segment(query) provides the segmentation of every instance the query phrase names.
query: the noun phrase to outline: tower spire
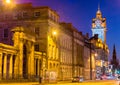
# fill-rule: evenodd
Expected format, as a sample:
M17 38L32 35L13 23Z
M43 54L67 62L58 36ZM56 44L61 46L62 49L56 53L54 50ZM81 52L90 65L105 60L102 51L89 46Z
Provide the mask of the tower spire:
M113 53L111 63L113 66L113 70L114 70L118 67L119 63L116 56L116 50L115 45L114 43L113 49Z
M98 18L102 18L102 14L100 10L100 4L98 2L98 9L96 13L96 17Z
M98 3L98 10L100 10L100 3Z

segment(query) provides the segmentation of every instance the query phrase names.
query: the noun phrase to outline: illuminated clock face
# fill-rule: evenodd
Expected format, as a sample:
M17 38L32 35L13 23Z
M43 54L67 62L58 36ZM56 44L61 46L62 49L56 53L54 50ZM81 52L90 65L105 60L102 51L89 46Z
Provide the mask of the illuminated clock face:
M95 22L96 26L100 26L101 25L101 21L97 19Z

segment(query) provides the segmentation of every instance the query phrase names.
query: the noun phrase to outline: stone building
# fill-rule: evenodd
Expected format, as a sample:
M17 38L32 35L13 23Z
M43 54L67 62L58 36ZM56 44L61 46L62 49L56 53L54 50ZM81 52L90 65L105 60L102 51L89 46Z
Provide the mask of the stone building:
M15 71L21 74L17 74L17 75L22 77L27 75L31 72L32 72L31 76L32 75L40 76L44 75L43 78L50 79L52 80L53 78L54 80L58 77L59 65L59 59L58 40L58 36L56 36L56 31L58 31L59 25L59 15L54 11L48 7L33 7L31 3L26 3L28 4L20 4L16 5L16 7L10 10L7 9L7 10L1 7L0 13L1 11L0 18L0 28L1 26L0 33L0 41L5 44L11 45L14 45L19 50L19 49L21 50L20 55L24 51L25 56L29 55L25 52L27 51L30 55L30 52L32 52L32 61L33 63L31 67L34 67L32 68L31 68L27 65L31 64L29 63L24 65L24 61L23 63L22 58L24 58L25 62L27 62L28 58L22 56L21 58L21 68L18 70L21 72ZM46 53L46 55L45 59L41 60L39 55L42 55L38 52L45 53ZM15 30L16 32L13 34L11 31L12 28L14 28L17 27L20 29ZM26 32L31 30L32 32L28 35L24 34L24 30ZM19 40L18 41L16 40L20 38L18 37L23 37L28 40L21 39ZM38 59L37 57L35 58L33 54L35 50L36 56L38 56ZM13 37L14 43L15 44L13 44L12 37ZM40 66L42 61L42 69ZM27 67L22 67L22 64L25 66ZM30 69L32 69L34 70L30 71ZM23 31L23 35L21 32ZM34 36L32 34L33 32ZM32 48L32 50L29 49ZM37 68L33 69L35 67ZM18 33L19 31L20 33ZM13 31L14 32L14 29ZM44 61L46 62L43 62Z
M61 78L59 79L64 80L70 80L71 77L72 79L72 72L73 64L72 60L73 56L72 58L73 54L73 45L72 47L73 43L72 41L73 39L73 32L71 28L71 24L69 23L62 22L61 24L60 22L61 27L60 32L60 72Z
M38 52L34 51L34 49L35 37L33 36L34 34L30 31L29 30L22 27L14 27L16 28L12 29L13 35L13 46L4 44L1 43L0 46L1 44L0 50L1 48L1 54L0 59L1 57L0 66L1 64L0 70L1 68L0 73L0 79L5 79L5 80L7 79L12 80L10 79L19 80L26 79L31 80L35 80L35 76L46 75L44 74L40 74L40 70L44 67L42 63L46 62L45 56L47 55L40 53L42 52ZM40 64L37 64L38 62L36 62L36 60L40 62L38 63ZM37 68L37 65L39 66Z
M94 45L96 50L97 55L96 58L96 77L98 78L102 75L106 74L108 72L107 67L108 69L108 61L109 49L106 42L106 33L107 29L106 24L106 18L102 17L102 11L101 13L100 9L99 7L96 13L96 17L92 19L92 36L91 41Z
M96 53L95 46L93 45L89 37L88 32L85 36L84 34L84 59L83 57L84 61L84 79L87 80L95 80L96 76L96 66L95 68L96 59L95 61Z
M79 76L83 77L83 72L84 74L83 70L84 72L83 68L84 70L84 61L83 60L84 56L83 58L84 54L84 38L81 32L80 32L75 29L73 31L73 37L74 35L73 40L73 76Z
M102 13L101 12L99 7L96 13L96 17L92 19L92 36L95 36L93 35L98 34L98 38L102 40L102 42L106 44L106 33L107 29L106 24L106 18L102 17Z
M110 64L112 67L112 75L118 74L114 72L118 69L119 69L119 58L118 60L116 53L117 55L116 50L116 48L114 44L113 49L113 51L112 58L110 62Z
M34 7L31 3L28 3L24 4L17 4L16 7L10 10L8 9L4 9L2 6L0 12L1 12L0 17L0 28L1 26L0 33L0 40L2 43L14 46L15 48L19 50L19 56L21 60L19 68L17 66L16 69L19 70L16 74L17 78L27 78L33 76L39 77L42 76L43 80L46 79L50 81L61 80L66 80L70 79L74 76L83 76L83 46L84 48L83 40L82 36L76 28L69 23L64 24L59 22L59 16L56 11L55 11L48 7L38 7L40 6ZM31 56L32 61L29 62L28 57L29 56ZM32 66L32 70L28 65L32 64L30 62L33 62ZM32 54L29 53L32 52ZM43 56L44 53L44 58Z
M84 39L82 34L70 23L63 23L65 22L59 24L63 27L59 30L61 30L60 37L61 35L60 40L60 62L61 74L62 72L61 77L65 80L69 80L73 77L79 76L83 76L83 72L84 66L83 58L84 44Z
M96 72L96 78L99 78L100 76L108 73L108 68L107 70L108 66L108 60L109 50L107 45L103 43L101 39L100 40L96 34L95 36L91 38L91 41L95 47L95 51L97 55L95 58L96 64L95 62Z
M57 80L70 80L72 77L77 76L82 76L89 80L92 75L93 80L94 78L95 80L95 52L86 42L85 44L85 39L81 32L80 32L70 23L61 23L59 22L59 18L60 18L56 11L52 10L51 8L42 6L43 7L37 6L38 7L32 6L31 2L24 4L17 4L15 8L9 9L10 8L1 7L0 14L0 50L1 48L0 55L0 66L1 64L0 73L0 79L25 79L34 80L40 77L44 80L51 82L53 82ZM92 37L90 42L94 42L94 37L93 39ZM94 28L96 26L93 19L93 24ZM95 31L93 30L93 32L97 32ZM107 48L106 44L105 47ZM87 74L90 73L91 71L91 74ZM104 32L106 32L105 29ZM100 19L101 21L101 16Z

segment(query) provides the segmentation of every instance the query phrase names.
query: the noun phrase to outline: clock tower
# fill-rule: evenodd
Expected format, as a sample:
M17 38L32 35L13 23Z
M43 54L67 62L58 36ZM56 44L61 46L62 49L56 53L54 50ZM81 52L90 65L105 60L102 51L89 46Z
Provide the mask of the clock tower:
M98 11L96 13L96 18L93 18L92 21L92 36L95 36L93 35L98 34L98 38L100 38L104 44L105 42L106 44L106 18L102 18L102 14L99 7L98 6Z

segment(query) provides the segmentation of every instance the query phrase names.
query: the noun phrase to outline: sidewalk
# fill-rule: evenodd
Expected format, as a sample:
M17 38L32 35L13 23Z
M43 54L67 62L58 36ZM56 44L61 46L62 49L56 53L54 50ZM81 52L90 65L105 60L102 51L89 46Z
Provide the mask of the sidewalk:
M13 83L9 83L5 82L7 83L0 83L0 85L40 85L39 82L23 82L25 83L21 82L23 83L19 82L20 83L16 82L18 83L11 82ZM42 83L41 85L43 85Z

